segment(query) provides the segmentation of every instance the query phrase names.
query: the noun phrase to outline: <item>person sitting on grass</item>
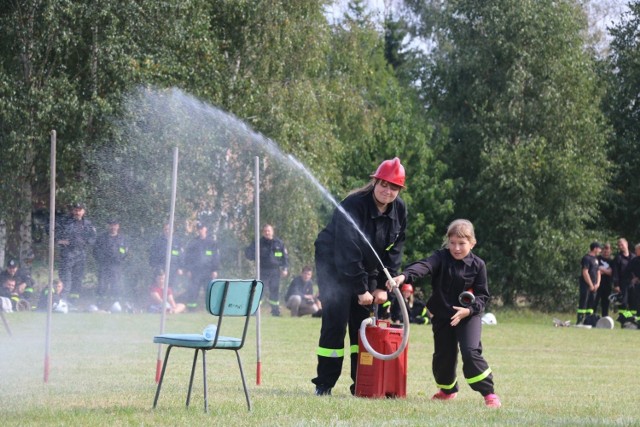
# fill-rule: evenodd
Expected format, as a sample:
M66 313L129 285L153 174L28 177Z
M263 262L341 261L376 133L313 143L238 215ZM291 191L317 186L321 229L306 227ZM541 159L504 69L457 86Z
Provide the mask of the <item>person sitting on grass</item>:
M409 317L410 323L421 324L427 323L428 319L426 305L421 299L415 297L414 293L414 289L412 285L405 283L400 288ZM390 308L390 316L393 323L398 324L402 323L404 321L400 304L401 303L394 298Z
M62 295L64 288L64 283L58 279L54 279L52 285L53 285L52 306L54 309L62 299ZM42 290L37 306L37 311L46 311L48 307L49 287L47 286Z
M154 282L151 286L149 292L150 304L148 310L153 313L160 313L164 305L167 313L176 314L184 312L186 308L186 305L182 303L178 303L175 301L172 288L168 286L167 293L167 298L166 305L163 304L165 273L163 269L157 269L154 273Z
M311 280L312 274L312 268L309 266L304 266L300 275L293 279L287 291L285 298L287 308L291 310L291 315L294 317L302 316L308 314L314 315L319 309L313 294L313 284Z

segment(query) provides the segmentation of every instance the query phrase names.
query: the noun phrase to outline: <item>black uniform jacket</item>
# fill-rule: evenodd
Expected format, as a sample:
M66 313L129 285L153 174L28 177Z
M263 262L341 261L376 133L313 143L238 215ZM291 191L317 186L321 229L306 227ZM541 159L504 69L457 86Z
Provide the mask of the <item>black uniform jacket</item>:
M284 269L288 268L288 253L282 240L276 238L268 239L264 237L260 237L260 265L262 269L271 270L282 268ZM250 260L255 260L255 245L250 245L245 248L245 257Z
M333 214L331 221L319 234L315 242L316 260L334 266L338 282L352 285L356 296L375 289L385 289L386 278L376 254L393 277L399 268L404 244L407 215L406 205L398 196L382 215L377 209L372 190L347 196Z
M74 219L71 215L63 219L59 227L55 237L57 243L61 240L69 240L69 245L60 245L60 251L61 257L68 260L81 258L85 257L86 250L95 243L97 233L90 220L83 218L79 220Z
M107 231L98 236L93 249L94 258L99 265L106 266L119 266L124 260L128 251L128 246L125 238L122 234L118 234L115 236L111 236Z
M218 271L220 267L220 259L218 247L216 242L208 237L204 239L197 237L190 241L185 251L185 267L195 274L209 274L214 271Z
M472 315L482 313L490 297L488 289L486 267L483 260L471 252L463 260L456 260L450 253L448 249L439 249L429 257L413 263L408 266L403 273L406 277L406 283L413 283L417 279L428 275L432 276L432 294L427 303L427 308L436 317L449 318L455 314L454 306L460 306L458 299L461 292L471 289L476 297L473 305L469 307Z

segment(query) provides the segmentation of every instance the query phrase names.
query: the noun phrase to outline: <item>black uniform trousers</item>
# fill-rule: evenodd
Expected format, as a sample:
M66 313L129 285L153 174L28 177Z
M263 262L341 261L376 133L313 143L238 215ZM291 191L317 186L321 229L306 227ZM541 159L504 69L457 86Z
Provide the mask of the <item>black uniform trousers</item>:
M64 292L65 298L79 298L80 294L82 291L85 269L86 258L85 254L80 256L66 257L61 258L59 268L59 277L64 285Z
M594 314L597 313L598 306L601 306L602 317L609 316L609 308L610 304L609 297L612 291L612 286L610 281L608 282L602 282L597 291L594 302Z
M471 388L485 396L494 392L493 376L489 367L482 355L481 332L482 325L480 316L474 315L463 319L455 328L450 325L450 319L434 317L432 321L432 328L434 340L434 351L432 363L433 374L438 387L448 394L459 391L456 377L456 372L459 350L461 354L463 365L463 374Z
M189 287L185 293L185 298L191 309L192 308L198 307L200 302L204 302L204 298L206 298L206 294L201 301L200 294L201 289L205 289L212 280L211 275L211 271L204 270L206 271L191 271L191 278Z
M348 328L350 346L351 378L355 383L357 370L358 350L358 337L360 325L364 319L370 316L368 308L360 305L351 285L339 282L336 272L329 266L324 265L320 262L316 262L316 271L322 308L322 324L317 355L318 356L317 377L311 380L314 384L326 387L334 387L340 376L342 369L345 352L344 347L345 336Z
M280 281L280 267L276 268L262 268L260 273L262 282L269 290L269 294L268 301L272 309L272 312L276 312L279 313L279 303Z
M96 292L98 297L101 298L112 297L115 301L124 296L122 286L122 272L121 274L122 267L118 264L109 264L107 265L98 265L97 270L98 280Z
M594 305L596 294L589 289L588 285L581 282L579 285L579 299L577 313L577 323L582 323L587 315L593 314L594 310Z

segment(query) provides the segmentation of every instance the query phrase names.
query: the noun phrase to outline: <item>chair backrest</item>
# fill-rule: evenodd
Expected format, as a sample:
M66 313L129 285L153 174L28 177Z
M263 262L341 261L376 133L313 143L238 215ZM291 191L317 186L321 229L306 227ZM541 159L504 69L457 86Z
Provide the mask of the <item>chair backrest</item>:
M215 316L249 316L254 314L258 308L261 299L263 288L263 284L261 281L252 279L241 280L235 279L229 280L217 279L210 282L207 293L206 306L209 313Z

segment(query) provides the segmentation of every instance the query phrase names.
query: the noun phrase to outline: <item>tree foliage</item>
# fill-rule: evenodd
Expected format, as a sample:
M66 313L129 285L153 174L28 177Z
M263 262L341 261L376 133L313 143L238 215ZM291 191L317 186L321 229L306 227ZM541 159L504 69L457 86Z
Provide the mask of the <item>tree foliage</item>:
M433 158L428 144L430 127L419 124L421 112L412 91L401 85L385 58L385 42L367 15L332 29L323 13L324 0L307 2L206 0L96 4L91 2L54 2L42 0L25 5L12 1L0 17L6 36L0 44L2 51L0 120L8 165L16 171L16 179L3 181L4 194L20 195L23 205L4 195L2 216L18 223L30 215L31 200L47 201L48 134L54 127L58 133L59 207L76 200L88 202L90 214L99 227L110 217L118 217L132 242L132 269L144 267L145 241L160 228L168 210L172 146L180 149L178 224L205 219L218 238L232 244L232 253L251 239L253 227L251 216L253 155L261 155L262 221L273 223L291 248L293 263L313 262L313 241L331 209L314 188L301 181L285 154L298 158L337 199L364 182L382 159L398 155L417 170ZM436 173L409 176L419 190L438 180ZM420 206L434 195L413 193L406 198Z
M442 159L448 166L448 176L456 180L455 217L468 217L476 224L479 241L477 252L489 261L493 292L509 303L523 293L539 304L572 304L577 262L589 237L588 226L595 221L609 168L605 154L606 128L599 106L601 92L597 83L594 60L583 50L584 15L572 1L525 1L505 0L483 3L459 0L444 2L428 2L429 9L414 8L419 12L431 11L421 23L438 42L422 79L425 100L437 115L439 124L445 128L448 140Z
M638 149L640 140L640 2L634 1L629 4L629 11L618 25L611 29L612 40L611 45L611 55L608 60L607 75L609 82L605 110L614 130L610 145L610 158L616 167L608 194L605 215L618 235L625 236L631 241L640 240L640 225L637 220L636 212L640 203L640 185L637 172L640 156Z

